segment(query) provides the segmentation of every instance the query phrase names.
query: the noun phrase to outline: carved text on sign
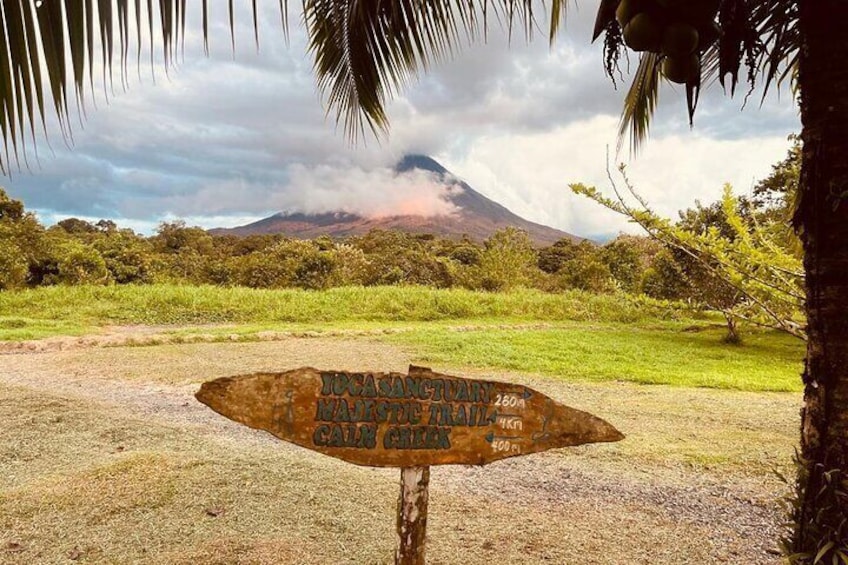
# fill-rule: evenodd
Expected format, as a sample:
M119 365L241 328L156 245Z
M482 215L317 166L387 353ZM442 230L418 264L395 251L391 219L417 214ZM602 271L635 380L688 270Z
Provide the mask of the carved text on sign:
M332 371L304 368L282 373L262 373L217 379L204 384L196 397L218 412L234 420L310 449L361 465L406 467L442 464L483 464L507 457L591 442L616 441L624 437L608 423L590 414L562 405L527 387L500 382L468 379L439 374L420 367L410 367L409 374Z

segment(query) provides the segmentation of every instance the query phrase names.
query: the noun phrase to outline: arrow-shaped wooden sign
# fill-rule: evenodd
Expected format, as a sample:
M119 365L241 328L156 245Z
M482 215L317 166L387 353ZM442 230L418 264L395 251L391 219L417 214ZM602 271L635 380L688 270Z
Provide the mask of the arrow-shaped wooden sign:
M617 441L625 437L608 423L588 413L565 406L538 392L524 386L500 382L467 379L435 373L428 369L411 366L408 374L334 371L305 368L279 373L261 373L217 379L203 384L195 397L218 413L250 427L267 431L281 439L355 464L379 467L421 467L446 464L481 465L505 458L587 443Z

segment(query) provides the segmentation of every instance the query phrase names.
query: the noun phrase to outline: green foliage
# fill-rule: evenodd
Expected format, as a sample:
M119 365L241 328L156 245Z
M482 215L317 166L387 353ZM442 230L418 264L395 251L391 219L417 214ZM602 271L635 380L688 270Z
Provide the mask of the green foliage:
M0 288L16 288L27 282L40 282L39 268L45 260L46 247L44 230L33 214L26 212L22 202L10 198L4 190L0 188L0 247L2 278ZM24 280L20 279L23 272Z
M780 540L781 549L788 563L792 565L828 565L832 563L839 565L848 564L848 474L839 468L825 469L819 464L817 469L822 483L814 494L816 513L805 515L802 511L801 501L805 491L810 485L811 464L796 453L795 460L796 470L795 491L785 499L788 523L791 528ZM793 532L800 532L799 540L793 539ZM779 476L786 484L790 483L785 477Z
M85 234L97 232L97 228L93 223L73 217L59 221L56 225L61 228L66 232L70 234Z
M25 285L28 273L28 264L23 252L11 238L2 237L0 233L0 290L9 290L23 287Z
M189 227L183 221L163 222L153 237L145 238L106 219L94 223L70 217L45 231L33 216L3 194L7 219L0 219L0 229L7 251L0 288L57 284L132 284L163 283L232 285L268 289L297 288L317 290L343 286L419 285L428 287L504 291L523 286L558 292L574 289L601 292L620 290L640 292L634 281L644 271L654 251L645 246L647 239L624 236L602 248L588 241L574 243L567 239L537 251L525 232L512 228L497 231L482 246L467 238L452 240L429 235L377 230L338 243L325 236L310 241L287 238L280 235L214 236L199 227ZM21 280L21 266L26 264L26 276Z
M534 267L537 259L530 239L527 232L510 227L499 231L486 240L484 249L478 265L480 288L490 291L502 291L524 286L528 286L532 279Z
M184 253L182 254L192 253L200 255L207 255L212 251L213 245L212 237L204 229L197 227L187 227L183 220L171 222L164 222L159 225L156 236L152 238L153 245L157 252L172 254Z
M567 262L575 258L578 253L578 245L568 239L561 239L551 246L540 249L538 253L537 265L539 269L548 274L557 274Z
M148 283L153 281L153 269L152 246L145 240L138 237L131 232L125 232L111 231L94 240L92 245L101 255L113 281L119 284L140 283Z
M475 266L480 264L482 257L482 250L472 242L466 241L457 245L451 249L448 255L450 259L458 263L463 266Z
M580 253L563 265L558 272L559 285L564 288L576 289L598 293L613 291L614 282L612 273L608 265L598 255L593 248L590 252Z
M10 198L4 189L0 188L0 221L17 222L23 218L24 214L24 206L21 201Z
M622 290L629 292L638 292L639 284L652 254L658 253L657 246L651 246L652 240L642 237L622 235L603 247L600 252L600 259L607 267L611 276Z
M369 262L364 252L358 248L346 243L339 243L334 246L332 250L332 255L335 267L331 275L329 282L329 286L360 286L365 284L368 277L369 267Z
M649 267L643 274L641 282L641 289L646 295L656 299L673 300L680 300L685 296L688 286L680 264L676 261L670 250L664 249L655 256Z
M789 149L785 158L773 166L769 175L755 184L753 191L753 202L758 209L766 211L774 215L778 221L788 222L796 209L802 156L802 148L800 136L794 134L789 136L792 145Z
M438 256L440 243L430 236L409 234L391 231L373 230L364 236L350 239L349 243L362 250L367 261L365 285L387 285L408 284L432 286L438 288L445 288L453 286L451 270L443 257Z
M802 264L798 256L752 215L744 217L740 211L740 202L733 195L730 187L726 185L723 198L718 206L702 207L683 215L682 221L676 224L655 214L633 188L621 168L625 186L637 203L636 207L629 205L614 183L615 199L607 198L594 188L576 184L571 187L574 192L588 197L637 223L651 236L666 246L675 257L688 288L686 297L723 312L726 316L777 329L804 339L803 318L804 281ZM658 255L651 267L652 271L643 276L643 289L655 296L672 297L674 288L669 286L675 274L667 259Z
M482 246L466 238L457 241L428 235L376 230L340 243L324 236L311 241L286 238L279 235L215 236L179 221L162 223L153 237L145 238L106 219L93 223L71 217L46 231L20 204L2 193L0 208L5 211L0 219L0 240L6 251L0 265L0 289L57 284L137 284L160 283L233 285L261 289L297 288L315 291L344 286L420 285L436 288L461 288L502 292L521 287L561 293L578 290L594 293L626 292L666 300L687 300L722 310L737 306L735 293L726 301L718 300L710 282L724 283L689 255L675 246L660 252L662 246L650 238L624 235L601 247L588 241L563 240L536 251L526 233L513 228L497 231ZM741 217L726 215L723 204L687 211L682 221L703 237L712 237L717 225L723 234L735 234ZM736 338L734 318L727 317L732 336Z
M333 274L336 267L335 256L331 251L324 251L317 249L300 258L300 262L295 271L295 285L300 288L314 290L321 290L329 287L333 279Z
M55 282L72 285L93 284L107 284L110 280L110 275L103 257L94 247L75 241L67 241L62 243L56 251L57 273Z
M298 289L271 290L229 287L154 284L148 285L75 286L53 286L0 293L0 317L18 315L24 311L31 320L62 320L82 326L116 324L249 323L387 322L473 320L497 323L582 321L630 323L642 321L679 319L687 314L680 306L643 299L633 300L622 295L598 295L577 290L554 294L528 289L496 294L462 289L437 289L413 286L355 287L332 288L322 292L310 292Z

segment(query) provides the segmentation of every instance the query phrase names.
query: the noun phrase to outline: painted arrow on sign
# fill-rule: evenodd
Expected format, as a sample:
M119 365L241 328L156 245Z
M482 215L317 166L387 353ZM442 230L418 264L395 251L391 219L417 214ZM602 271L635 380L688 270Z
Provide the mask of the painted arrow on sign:
M281 439L355 464L379 467L418 467L446 464L466 464L481 465L509 457L529 454L550 449L596 442L620 441L624 436L609 423L588 413L565 406L538 392L524 386L500 382L468 379L436 373L426 368L411 366L408 374L334 371L305 368L279 373L260 373L217 379L203 384L196 398L220 414L250 427L267 431Z

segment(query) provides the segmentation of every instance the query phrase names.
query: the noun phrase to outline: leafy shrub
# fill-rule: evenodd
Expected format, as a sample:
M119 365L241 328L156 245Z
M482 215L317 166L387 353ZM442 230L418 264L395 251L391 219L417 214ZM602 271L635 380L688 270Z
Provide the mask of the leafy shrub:
M496 232L486 242L479 264L479 282L480 288L490 291L499 291L508 290L522 286L527 286L531 279L537 257L527 232L510 227Z
M8 290L23 287L26 283L28 272L28 263L22 251L13 240L2 238L0 241L0 290Z
M57 259L58 272L56 282L73 285L86 284L107 284L111 279L103 256L93 247L76 241L66 241L58 248Z

